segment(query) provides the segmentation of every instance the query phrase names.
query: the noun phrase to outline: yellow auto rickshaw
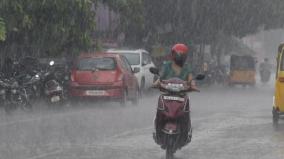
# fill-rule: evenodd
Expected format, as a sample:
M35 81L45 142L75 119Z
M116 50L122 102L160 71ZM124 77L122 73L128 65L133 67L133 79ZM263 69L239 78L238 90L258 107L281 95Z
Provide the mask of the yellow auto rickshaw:
M278 47L277 64L276 76L275 85L275 90L273 102L273 108L272 112L273 116L273 123L274 125L278 125L279 116L282 115L284 115L284 44L280 44L279 49Z
M255 64L256 66L255 58L252 56L246 55L242 56L236 55L232 55L230 61L230 71L229 78L228 82L229 86L233 86L239 84L245 86L249 85L251 86L255 86L256 82L256 69Z

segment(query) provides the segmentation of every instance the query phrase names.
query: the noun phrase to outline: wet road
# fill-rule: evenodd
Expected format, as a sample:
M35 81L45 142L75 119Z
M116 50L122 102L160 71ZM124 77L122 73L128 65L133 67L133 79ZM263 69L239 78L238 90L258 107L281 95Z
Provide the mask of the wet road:
M153 124L157 95L150 94L140 102L140 106L134 106L129 103L129 106L121 107L116 103L94 104L90 103L57 111L49 110L42 106L32 113L16 112L12 115L8 116L3 112L0 113L0 159L135 159L161 159L165 157L163 152L154 142L152 138ZM236 158L249 159L284 159L284 120L281 124L278 130L273 129L271 110L273 91L272 85L259 85L255 88L223 88L219 87L207 88L203 88L201 93L192 94L192 109L193 139L191 143L176 154L176 159L232 159Z

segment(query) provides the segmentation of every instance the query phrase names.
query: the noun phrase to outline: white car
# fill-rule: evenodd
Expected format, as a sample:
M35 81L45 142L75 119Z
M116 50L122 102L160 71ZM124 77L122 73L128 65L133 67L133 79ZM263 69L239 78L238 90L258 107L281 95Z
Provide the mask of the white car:
M146 50L138 49L140 50L120 50L112 49L107 51L107 52L112 53L117 53L121 54L125 56L129 62L133 70L135 69L139 69L139 72L135 74L139 82L139 88L141 92L151 87L152 83L153 85L154 76L149 70L150 67L155 67L150 55Z

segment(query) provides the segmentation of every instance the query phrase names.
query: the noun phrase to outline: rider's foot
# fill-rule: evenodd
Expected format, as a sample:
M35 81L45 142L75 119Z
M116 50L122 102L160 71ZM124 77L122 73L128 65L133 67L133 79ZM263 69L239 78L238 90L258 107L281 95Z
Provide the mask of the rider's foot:
M153 137L154 141L158 144L157 136L155 132L153 132Z
M191 142L192 136L192 128L191 128L188 133L187 141L185 142L190 143Z

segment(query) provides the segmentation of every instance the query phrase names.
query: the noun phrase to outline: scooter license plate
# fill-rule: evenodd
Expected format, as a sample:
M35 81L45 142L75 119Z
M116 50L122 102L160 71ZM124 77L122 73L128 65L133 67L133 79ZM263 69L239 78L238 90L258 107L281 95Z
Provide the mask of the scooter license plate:
M185 99L180 97L170 96L164 96L163 98L166 100L178 101L183 102L185 101Z
M61 101L60 100L60 96L53 96L51 99L51 101L52 103L57 102Z
M88 90L87 92L86 90L86 95L91 96L102 96L106 95L106 92L102 90Z

